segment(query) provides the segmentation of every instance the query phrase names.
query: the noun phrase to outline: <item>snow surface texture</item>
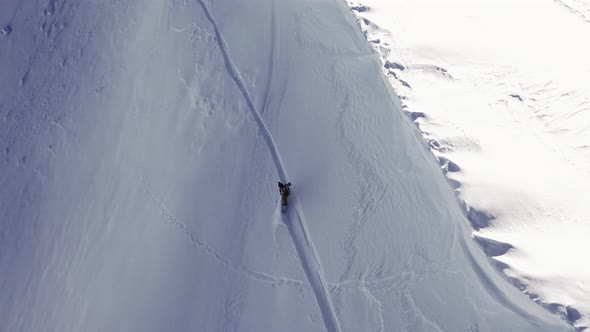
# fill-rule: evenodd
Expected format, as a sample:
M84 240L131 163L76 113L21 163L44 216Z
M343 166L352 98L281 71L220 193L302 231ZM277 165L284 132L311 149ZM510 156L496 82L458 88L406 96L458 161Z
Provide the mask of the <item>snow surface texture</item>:
M4 151L0 172L0 297L0 331L568 331L572 327L534 303L496 273L474 241L454 195L437 164L382 75L378 61L344 2L328 0L274 1L88 1L16 1L3 4L0 25L11 27L0 38L0 142ZM294 182L288 214L280 214L277 179Z
M412 115L447 174L449 181L469 207L466 212L476 231L475 236L489 256L493 256L515 284L551 310L557 311L579 328L590 326L590 266L582 258L588 253L590 178L590 46L590 2L577 0L507 1L490 0L442 2L431 0L362 0L350 4L368 38L382 58L385 72L403 100L403 107Z

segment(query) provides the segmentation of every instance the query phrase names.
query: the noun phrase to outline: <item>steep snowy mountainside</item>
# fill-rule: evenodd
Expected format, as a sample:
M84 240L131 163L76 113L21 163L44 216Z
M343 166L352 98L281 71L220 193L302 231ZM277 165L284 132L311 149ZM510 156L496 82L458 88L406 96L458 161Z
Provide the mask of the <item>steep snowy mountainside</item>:
M377 57L366 43L345 3L332 0L285 2L267 0L217 1L68 2L56 1L11 2L11 13L0 17L13 32L0 38L2 79L0 141L5 152L0 171L0 267L3 277L0 287L0 331L189 331L364 331L377 330L408 331L566 331L572 328L522 295L497 274L469 237L469 230L453 194L414 127L401 112L398 99L382 77ZM288 214L281 214L276 184L280 180L293 182Z

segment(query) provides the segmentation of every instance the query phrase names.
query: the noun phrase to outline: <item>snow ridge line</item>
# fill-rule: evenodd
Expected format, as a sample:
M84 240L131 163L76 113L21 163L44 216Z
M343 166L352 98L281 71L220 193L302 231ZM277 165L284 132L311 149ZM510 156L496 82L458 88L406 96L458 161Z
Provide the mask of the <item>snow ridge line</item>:
M335 311L331 301L328 288L319 258L309 235L302 209L298 201L293 197L298 218L298 224L288 223L289 230L295 246L300 257L301 265L307 276L310 282L323 317L324 324L328 331L341 331L340 325L337 319ZM201 7L206 17L212 25L220 51L223 57L227 71L241 92L253 117L267 144L274 160L281 181L286 182L287 178L286 169L278 152L277 146L269 130L256 107L250 94L238 70L232 60L226 43L220 31L217 23L210 11L208 7L203 0L196 0Z

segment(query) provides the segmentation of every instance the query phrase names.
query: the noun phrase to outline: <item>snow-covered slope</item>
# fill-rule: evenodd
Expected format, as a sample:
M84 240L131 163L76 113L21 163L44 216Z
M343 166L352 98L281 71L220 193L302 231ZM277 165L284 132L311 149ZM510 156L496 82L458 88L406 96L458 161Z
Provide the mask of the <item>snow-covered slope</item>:
M0 331L341 331L566 331L572 328L525 297L496 273L470 237L469 229L451 189L413 126L401 112L398 100L380 73L380 65L344 2L329 0L276 1L260 0L214 2L204 1L77 2L51 1L9 2L0 15L0 25L11 26L1 38L0 142L5 153L0 168L0 271ZM294 182L288 214L280 214L277 179Z
M587 41L590 34L590 2L577 0L507 1L489 0L444 2L429 0L363 0L352 4L369 39L383 58L386 72L398 93L402 96L407 111L412 113L436 155L450 162L449 180L471 208L469 215L480 241L503 241L500 250L485 250L499 260L504 271L533 297L553 310L561 311L577 326L590 326L590 268L580 259L587 250L587 235L590 231L588 199L590 195L590 61L590 45Z

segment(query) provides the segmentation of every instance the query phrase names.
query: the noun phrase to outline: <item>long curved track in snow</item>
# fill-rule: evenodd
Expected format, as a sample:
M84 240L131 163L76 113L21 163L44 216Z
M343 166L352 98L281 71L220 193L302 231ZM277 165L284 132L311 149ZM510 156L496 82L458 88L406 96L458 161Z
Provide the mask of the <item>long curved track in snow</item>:
M239 89L243 96L251 113L267 144L271 153L281 180L285 181L287 177L286 171L274 140L269 130L255 106L252 98L242 78L240 73L233 62L229 53L227 45L221 33L215 20L206 4L201 0L196 0L202 8L205 15L211 24L214 30L217 42L225 63L226 69L228 73Z
M300 259L301 266L305 273L311 285L323 317L324 323L328 331L341 331L340 325L337 318L330 296L327 282L318 256L308 230L302 208L294 194L292 200L295 207L296 219L287 220L288 229ZM254 119L265 140L272 155L280 179L284 182L288 180L287 172L273 137L256 107L239 71L232 60L226 43L215 19L212 15L207 5L201 0L196 0L202 8L205 15L213 27L218 45L224 60L226 70L241 92Z

